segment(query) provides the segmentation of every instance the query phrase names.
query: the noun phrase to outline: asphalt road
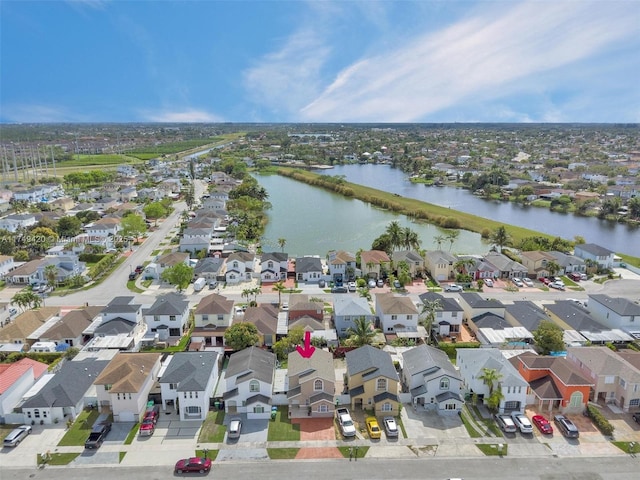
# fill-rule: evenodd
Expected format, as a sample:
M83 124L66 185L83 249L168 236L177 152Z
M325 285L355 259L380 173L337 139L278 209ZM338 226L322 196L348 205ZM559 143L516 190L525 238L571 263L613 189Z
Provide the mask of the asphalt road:
M486 457L482 458L470 458L362 459L356 462L350 462L346 459L334 460L233 462L215 463L210 475L183 475L188 478L258 478L262 480L304 479L309 480L321 479L344 480L366 479L371 480L441 480L451 478L462 478L466 480L577 480L628 480L636 477L640 459L631 457L565 458L540 459L536 458L512 458ZM3 464L1 479L82 480L93 478L109 478L135 480L160 480L178 478L171 468L163 467L92 467L46 467L42 469L13 469Z

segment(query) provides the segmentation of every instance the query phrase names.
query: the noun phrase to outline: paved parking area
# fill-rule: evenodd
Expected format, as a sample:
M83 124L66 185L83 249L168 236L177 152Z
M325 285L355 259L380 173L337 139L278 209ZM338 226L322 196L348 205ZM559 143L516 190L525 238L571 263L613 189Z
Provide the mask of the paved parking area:
M307 418L291 419L292 423L300 425L300 441L323 440L335 440L335 431L333 417L327 418Z
M401 412L401 416L408 438L429 439L434 443L441 439L460 438L468 439L469 436L460 418L457 414L447 415L439 415L435 412L431 412L419 409L415 410L410 406L405 405Z
M246 415L240 414L225 415L224 425L228 426L232 418L238 417L242 419L242 427L241 434L239 439L229 439L225 437L225 446L220 449L216 461L247 460L264 460L269 459L265 445L268 437L268 419L247 419Z

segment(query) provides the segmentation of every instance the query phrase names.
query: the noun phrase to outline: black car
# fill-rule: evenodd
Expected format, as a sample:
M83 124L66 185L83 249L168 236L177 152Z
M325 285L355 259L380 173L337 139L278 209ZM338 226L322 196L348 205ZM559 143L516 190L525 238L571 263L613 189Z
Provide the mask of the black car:
M331 290L332 293L348 293L348 288L345 286L334 286Z
M129 274L129 280L136 280L137 276L138 278L138 273L134 272L133 272Z

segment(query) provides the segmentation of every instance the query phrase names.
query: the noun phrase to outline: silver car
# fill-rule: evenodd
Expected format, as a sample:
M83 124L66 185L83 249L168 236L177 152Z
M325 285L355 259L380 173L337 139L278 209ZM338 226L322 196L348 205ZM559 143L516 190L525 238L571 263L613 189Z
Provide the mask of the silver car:
M507 415L496 414L495 419L500 428L506 433L517 433L517 428L512 418Z
M519 429L521 433L526 434L533 433L533 426L527 416L521 413L517 412L512 412L512 418L514 422Z
M24 438L32 432L32 427L27 425L23 425L18 427L13 430L4 438L3 445L6 447L14 447L18 445Z
M228 429L228 439L237 439L240 437L242 426L242 422L240 418L232 418L230 421Z
M386 416L383 420L384 427L387 437L399 437L399 432L398 428L397 423L394 417L390 416Z

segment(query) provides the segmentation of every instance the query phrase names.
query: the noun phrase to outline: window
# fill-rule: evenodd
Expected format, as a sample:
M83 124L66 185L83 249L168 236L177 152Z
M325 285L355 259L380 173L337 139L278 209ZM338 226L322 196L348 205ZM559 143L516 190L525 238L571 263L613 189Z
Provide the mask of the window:
M111 390L112 386L112 384L105 384L104 387L105 391L107 391Z
M322 391L323 389L323 381L319 379L316 379L314 382L314 391Z
M412 318L413 316L411 315L407 315L407 320L412 320Z
M436 317L438 318L442 318L443 316L443 312L441 311L437 311L436 313Z
M318 409L318 412L323 413L324 413L328 412L328 408L326 404L321 404Z
M620 378L619 383L620 385L623 389L626 388L626 381L624 379Z
M635 407L640 406L640 398L635 398L637 399L631 399L629 402L629 406L631 407Z
M447 378L442 378L440 381L440 390L445 390L449 389L449 379Z
M34 417L36 418L40 418L40 413L39 409L34 409Z
M456 311L452 312L451 313L451 317L453 318L457 318L458 316L458 312Z
M384 412L389 412L393 411L393 407L391 403L387 402L386 402L382 405L381 410Z
M187 393L185 392L183 392L183 398L186 399L187 397Z
M397 320L397 315L391 315L391 320Z
M174 315L170 315L169 318L170 321L176 321L176 316Z
M452 404L445 404L445 410L455 410L457 409L457 405L454 403L450 403Z
M224 315L220 314L217 316L217 320L220 322L222 322L224 319Z
M172 390L176 390L177 388L177 384L175 383L171 383L170 382L169 387Z
M260 390L260 386L259 381L255 380L251 380L249 388L250 392L259 392Z
M154 315L154 322L159 322L160 320L160 316L156 315Z
M29 411L27 411L27 416L28 418L32 418L32 413L29 409Z
M613 376L607 376L606 375L604 384L611 384L615 382L615 377Z
M202 321L204 322L208 322L209 319L207 314L203 314L202 317Z
M120 400L120 393L117 393L116 399L119 400Z
M376 390L379 391L386 391L387 389L387 380L384 378L378 378L377 381Z
M577 391L571 395L569 403L570 407L579 407L583 402L583 395L581 392Z
M185 413L190 416L199 416L202 409L198 406L186 406L185 409Z

